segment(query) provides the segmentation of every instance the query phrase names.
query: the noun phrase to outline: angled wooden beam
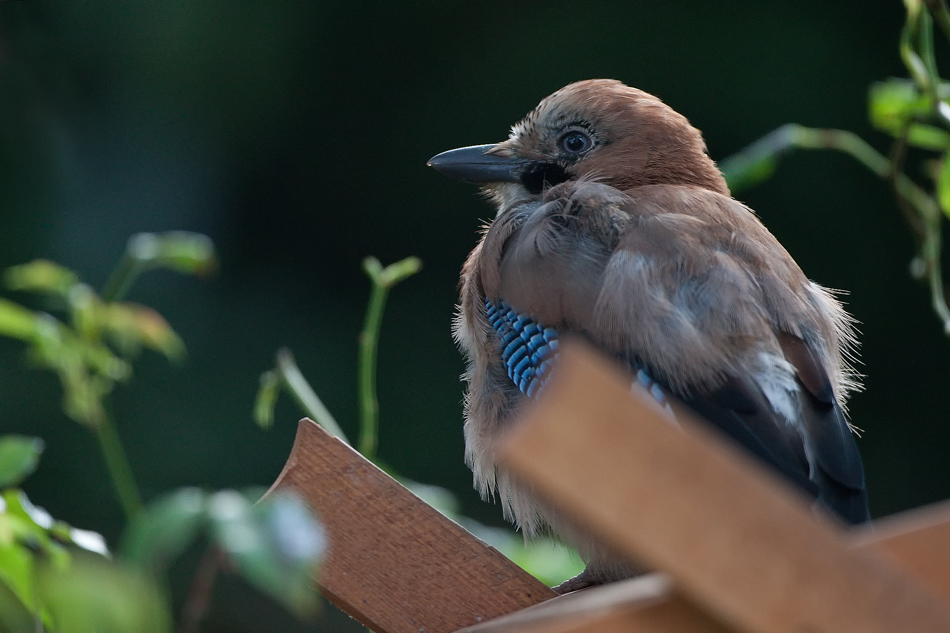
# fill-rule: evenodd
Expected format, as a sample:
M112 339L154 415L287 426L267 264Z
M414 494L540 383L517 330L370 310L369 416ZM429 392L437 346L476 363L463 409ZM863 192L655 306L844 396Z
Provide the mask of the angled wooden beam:
M504 556L432 508L348 446L306 418L300 422L295 442L286 466L271 489L292 489L302 496L316 512L328 533L329 551L317 581L329 600L374 631L389 633L446 633L536 604L552 597L556 594Z
M462 633L602 633L613 631L636 631L640 633L720 633L729 629L675 591L669 577L655 572L635 579L562 596L484 624L464 629ZM884 518L869 526L849 531L848 540L851 547L886 557L890 563L901 569L917 583L945 605L950 605L950 502L942 502Z
M727 633L736 631L717 622L697 606L675 592L668 577L662 574L654 573L623 581L565 595L480 625L464 629L458 633L605 633L634 631L638 633Z
M677 412L681 429L669 423L651 400L631 395L630 381L606 361L579 344L564 346L557 372L546 394L516 427L501 451L507 466L584 527L624 555L670 574L682 594L719 620L738 629L756 633L873 633L902 630L937 633L950 631L950 612L937 599L880 556L851 550L843 526L815 513L807 500L702 423L692 421L684 410Z

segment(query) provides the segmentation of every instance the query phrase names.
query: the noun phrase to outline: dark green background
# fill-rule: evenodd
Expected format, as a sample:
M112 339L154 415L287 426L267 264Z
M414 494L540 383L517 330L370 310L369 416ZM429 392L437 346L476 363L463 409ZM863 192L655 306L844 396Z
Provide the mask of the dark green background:
M157 307L185 339L191 356L182 370L146 353L131 383L115 392L115 415L147 498L185 483L211 488L270 484L289 452L299 412L282 400L275 430L261 433L249 419L258 377L281 344L291 346L307 376L349 432L355 431L355 345L368 288L358 263L370 253L387 263L411 254L424 259L424 271L395 290L384 324L380 353L381 457L405 475L459 491L467 513L497 524L501 512L478 501L462 461L460 359L450 336L458 270L490 209L471 187L443 178L425 167L427 157L451 147L503 140L509 127L548 93L576 79L610 76L657 94L704 131L712 156L722 159L784 122L852 129L883 150L888 142L866 124L866 92L870 81L904 73L895 48L904 12L899 2L468 2L200 2L52 3L30 0L0 2L0 268L45 256L81 271L87 280L100 287L132 232L183 228L208 233L220 249L221 274L209 281L153 272L135 287L130 298ZM930 308L927 291L908 277L912 243L885 185L843 155L804 152L786 159L774 180L741 194L814 280L849 292L848 307L861 323L866 391L852 400L852 420L867 432L861 441L874 517L950 497L948 390L950 346ZM60 413L60 390L52 375L24 368L21 346L0 342L0 432L30 433L48 441L41 468L25 485L33 500L65 520L115 538L121 521L94 439ZM228 581L208 630L237 631L289 630L294 624L234 581Z

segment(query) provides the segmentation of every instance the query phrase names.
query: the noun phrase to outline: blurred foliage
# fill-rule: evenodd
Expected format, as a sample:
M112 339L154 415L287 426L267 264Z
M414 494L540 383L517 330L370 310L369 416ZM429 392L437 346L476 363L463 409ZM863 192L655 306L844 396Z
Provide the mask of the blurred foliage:
M183 342L161 315L148 307L120 301L136 278L144 271L156 268L166 268L189 274L203 274L214 269L215 250L207 237L199 234L175 231L161 234L139 234L132 237L118 265L100 296L73 272L48 260L38 260L8 269L4 275L4 283L11 290L39 295L47 300L52 308L66 313L67 321L61 321L44 312L35 312L0 297L0 335L21 340L27 344L30 360L37 366L51 370L58 375L64 392L64 413L93 431L96 435L127 518L132 518L141 508L141 498L125 453L108 412L107 398L117 383L127 381L132 373L130 361L143 347L152 349L178 362L186 355Z
M887 158L854 133L835 129L814 129L792 124L781 127L737 154L720 162L720 166L734 193L767 179L774 173L780 156L795 148L812 149L833 149L850 155L890 184L898 205L915 237L917 253L909 269L915 278L929 281L933 309L941 321L946 335L950 336L950 308L947 304L942 269L942 215L950 217L950 85L938 73L934 43L934 23L939 26L946 40L950 43L950 11L945 0L903 0L907 13L899 44L901 58L910 76L909 80L893 78L870 85L868 102L870 123L877 129L894 138ZM928 152L921 159L928 182L919 185L903 171L909 147Z
M129 379L132 359L144 346L177 361L185 356L185 345L164 319L152 309L119 301L135 280L146 269L165 268L191 274L204 274L214 268L214 249L207 237L190 232L135 235L101 295L97 294L72 271L44 259L8 269L3 278L8 289L40 295L54 309L67 313L65 322L0 298L0 334L26 342L32 363L58 373L64 392L63 412L97 434L118 495L131 521L123 538L120 561L113 561L100 534L76 529L32 505L23 491L15 487L36 470L44 445L41 439L14 435L0 436L0 632L9 633L52 631L60 633L171 632L172 618L164 584L171 563L199 538L207 543L208 553L197 570L191 596L181 619L181 631L196 630L207 609L217 568L225 566L303 619L315 614L319 601L311 580L326 546L322 528L302 501L293 494L281 493L262 498L264 490L206 492L192 487L164 495L141 511L138 490L108 411L107 398L115 384Z

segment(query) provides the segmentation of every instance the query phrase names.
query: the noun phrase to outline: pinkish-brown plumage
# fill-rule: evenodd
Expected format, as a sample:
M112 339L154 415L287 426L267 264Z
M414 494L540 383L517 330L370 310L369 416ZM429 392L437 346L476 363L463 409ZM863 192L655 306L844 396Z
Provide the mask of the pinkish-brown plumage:
M485 305L504 305L544 327L582 336L632 369L646 371L667 394L686 403L845 519L854 523L868 518L861 461L841 408L857 382L847 361L853 341L850 319L828 291L808 280L793 259L747 207L731 198L724 179L707 153L700 133L687 120L653 96L610 79L575 82L546 98L513 130L509 139L491 147L456 150L433 158L433 167L485 185L499 212L463 267L460 311L454 332L468 359L465 435L467 459L482 495L498 494L507 515L531 537L549 528L576 544L589 561L588 580L605 581L632 574L633 568L614 559L496 466L493 441L509 426L527 399L503 361L498 329L489 322Z

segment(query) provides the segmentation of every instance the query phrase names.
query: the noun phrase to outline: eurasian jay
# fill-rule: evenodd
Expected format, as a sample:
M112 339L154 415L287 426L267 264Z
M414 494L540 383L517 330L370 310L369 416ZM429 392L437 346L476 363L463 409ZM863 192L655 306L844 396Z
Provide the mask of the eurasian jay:
M555 365L559 337L580 336L622 364L661 404L676 398L844 520L853 524L869 520L862 462L843 408L847 397L859 384L851 364L855 342L852 320L828 290L808 280L794 260L749 208L733 199L699 132L683 117L652 95L613 80L589 80L571 84L542 100L501 143L456 149L436 155L428 163L443 174L482 185L498 212L462 268L460 308L453 333L467 356L465 419L466 458L482 496L499 495L506 516L532 538L548 529L577 546L589 567L570 587L614 580L637 573L576 531L567 521L497 465L493 444L529 399L539 397Z

